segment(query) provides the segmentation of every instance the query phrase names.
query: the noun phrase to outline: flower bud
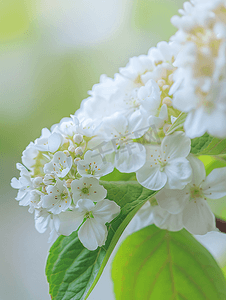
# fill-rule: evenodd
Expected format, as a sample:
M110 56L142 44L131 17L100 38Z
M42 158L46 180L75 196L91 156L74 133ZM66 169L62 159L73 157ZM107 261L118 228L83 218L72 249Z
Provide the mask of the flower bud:
M68 158L70 155L70 154L68 150L64 150L63 152Z
M172 105L172 101L170 97L165 97L162 102L162 104L166 104L167 106L171 106Z
M43 182L43 178L39 176L35 178L34 177L33 183L35 188L38 188L41 184Z
M80 134L75 134L73 137L73 139L76 144L80 144L83 140L83 136Z
M171 88L170 87L169 85L164 85L162 88L163 91L165 91Z
M77 164L77 163L82 159L78 157L74 159L74 162L76 166Z
M69 153L70 152L74 152L75 151L75 147L72 145L71 144L68 148Z
M75 150L75 154L78 155L82 155L83 153L83 149L81 147L77 147Z
M160 86L158 87L162 87L166 84L165 80L161 79L157 81L157 84Z

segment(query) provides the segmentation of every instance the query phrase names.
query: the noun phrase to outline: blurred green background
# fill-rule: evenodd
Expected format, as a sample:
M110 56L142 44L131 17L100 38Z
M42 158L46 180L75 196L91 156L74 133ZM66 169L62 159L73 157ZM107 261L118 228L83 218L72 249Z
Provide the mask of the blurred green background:
M168 41L169 37L177 30L170 24L170 19L182 6L183 0L79 0L2 0L0 4L0 118L0 158L1 176L0 180L1 192L0 226L1 240L0 253L1 257L0 292L0 300L45 300L49 299L48 288L44 273L45 262L49 246L47 242L48 234L41 235L36 232L32 215L27 212L27 208L19 206L15 200L16 192L10 186L11 178L20 174L15 168L16 163L21 161L21 153L29 143L39 137L43 127L50 128L54 123L58 123L60 119L74 113L79 107L81 101L88 96L87 92L99 79L100 75L104 73L111 77L117 72L119 67L125 66L129 58L136 55L147 53L148 49L163 40ZM106 272L96 290L90 296L89 300L113 300L112 287L109 276Z

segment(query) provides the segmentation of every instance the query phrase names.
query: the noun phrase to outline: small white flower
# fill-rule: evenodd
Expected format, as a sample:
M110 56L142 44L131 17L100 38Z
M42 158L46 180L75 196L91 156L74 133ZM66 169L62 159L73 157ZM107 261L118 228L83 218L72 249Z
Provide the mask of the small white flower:
M115 202L105 199L99 202L95 205L91 200L87 199L83 199L78 201L78 207L71 211L66 212L59 215L60 221L59 233L65 235L70 235L74 231L76 231L79 227L78 235L79 239L86 248L90 250L95 250L98 246L100 247L105 244L107 236L107 228L105 224L110 222L120 213L120 208ZM82 226L79 228L80 224Z
M30 193L34 188L32 180L30 176L30 174L27 170L23 165L18 163L17 166L16 164L18 170L20 170L20 178L18 179L14 177L11 181L11 186L16 189L18 189L18 193L16 198L15 198L18 202L19 200L19 205L24 206L25 206L29 205L30 201Z
M112 164L104 161L100 153L99 153L95 150L93 151L89 150L85 153L84 158L84 160L79 160L77 163L77 168L80 175L84 177L94 177L98 178L112 172L114 168Z
M138 182L145 187L151 190L158 190L165 186L171 189L183 189L191 180L192 170L188 160L186 158L190 151L191 145L191 141L182 132L177 132L173 134L164 138L161 144L161 147L155 146L150 146L147 152L147 160L144 166L136 172Z
M51 131L54 132L62 134L64 136L68 137L72 137L77 133L77 129L79 124L79 122L77 118L73 116L70 117L72 118L67 117L62 119L60 122L61 123L56 124L51 127Z
M35 226L36 230L40 233L44 233L49 227L51 231L50 234L48 241L48 243L51 243L60 235L57 233L59 229L60 223L58 215L55 215L47 211L46 209L41 208L39 209L35 209Z
M70 170L72 165L72 159L71 157L67 157L62 151L59 151L54 154L53 158L49 163L45 164L44 168L44 172L47 174L55 174L59 177L62 178L66 176Z
M165 188L156 195L156 198L160 206L172 214L181 214L184 227L193 234L205 234L208 232L216 229L215 224L215 218L207 203L206 198L218 199L226 195L226 189L225 185L226 179L226 168L215 169L206 177L204 165L200 160L190 155L188 158L192 167L193 173L192 181L182 190L170 190Z
M66 183L58 179L55 185L53 186L51 185L47 186L46 190L48 194L49 195L44 195L42 198L42 207L47 209L48 211L53 213L54 214L58 214L62 211L66 210L70 207L71 203L71 199L70 194L67 188Z
M36 162L36 157L38 156L39 152L36 148L33 142L31 142L22 153L22 161L23 163L27 168L31 170L34 165Z
M145 126L146 122L144 122L142 117L138 111L127 118L123 114L119 113L115 113L110 117L104 119L101 125L99 130L99 134L92 140L97 144L96 148L103 149L104 153L112 153L115 167L121 172L129 173L134 172L144 165L145 161L145 147L141 144L132 140L142 137L149 128L149 126Z
M61 134L57 133L51 133L47 128L43 128L42 131L41 137L35 140L34 146L37 150L42 151L48 151L53 153L58 150L60 146L63 142L63 138Z
M56 182L56 178L58 177L54 174L47 174L44 176L43 183L46 185L54 185Z
M35 188L36 188L40 187L43 182L43 178L39 176L35 177L33 180L33 184Z
M34 191L31 191L29 195L30 201L29 206L30 206L28 210L30 212L28 213L33 213L35 209L40 208L41 206L41 197L43 194L43 193L37 190L32 190Z
M71 186L72 195L74 203L75 204L77 203L79 199L89 199L95 202L102 200L106 197L107 193L107 191L103 186L99 185L99 181L95 178L94 178L83 177L78 180L76 180L72 181Z

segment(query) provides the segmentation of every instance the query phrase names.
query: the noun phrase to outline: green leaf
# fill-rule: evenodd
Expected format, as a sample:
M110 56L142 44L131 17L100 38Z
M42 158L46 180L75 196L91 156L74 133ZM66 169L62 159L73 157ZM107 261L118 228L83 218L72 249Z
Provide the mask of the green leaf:
M185 230L178 232L171 232L163 230L151 225L131 235L123 242L115 256L112 267L112 276L114 284L114 289L117 300L138 300L142 299L155 300L188 300L192 299L203 300L226 300L226 282L221 270L212 256L194 237Z
M114 169L114 171L102 177L101 176L101 180L108 181L127 181L136 180L136 174L134 173L122 173L120 172L116 169Z
M171 126L168 130L167 133L167 135L171 134L178 129L183 128L184 123L187 116L187 113L181 113L176 120Z
M211 156L203 155L205 156L200 156L199 159L204 163L206 171L206 175L210 175L208 174L213 170L217 168L226 167L226 159L224 155L220 156Z
M191 144L191 153L195 154L196 155L217 155L226 153L226 139L221 140L223 139L214 138L206 133L201 137L197 137L199 138L192 139Z
M136 182L109 182L102 182L101 183L107 190L107 198L116 202L122 208L119 216L108 225L108 237L105 245L94 251L87 250L80 242L75 231L68 237L60 236L51 248L47 262L46 269L47 280L48 280L50 287L50 294L53 300L81 300L86 299L96 284L116 244L122 233L135 214L146 201L154 196L156 192L144 188Z

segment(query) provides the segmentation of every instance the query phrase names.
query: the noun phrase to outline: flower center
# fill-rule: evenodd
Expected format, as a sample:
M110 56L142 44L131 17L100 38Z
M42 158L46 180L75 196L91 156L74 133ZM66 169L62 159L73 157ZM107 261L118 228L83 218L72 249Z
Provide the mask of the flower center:
M82 193L87 194L89 193L89 189L87 187L83 187L85 188L82 188L81 192L82 190Z
M85 218L87 219L94 218L94 217L91 211L89 212L87 212L84 217Z
M94 175L96 170L95 169L101 170L100 169L100 167L99 169L95 162L94 161L93 165L92 163L89 164L87 169L85 169L86 173L92 175Z
M191 197L192 199L203 198L203 193L200 188L194 185L195 186L191 187L190 191Z
M205 100L202 102L202 106L203 105L205 110L207 113L211 113L215 106L214 103L213 103L209 101Z
M167 164L167 162L166 161L162 161L161 158L156 160L158 161L158 162L160 166L160 171L163 172L165 168L165 167Z

